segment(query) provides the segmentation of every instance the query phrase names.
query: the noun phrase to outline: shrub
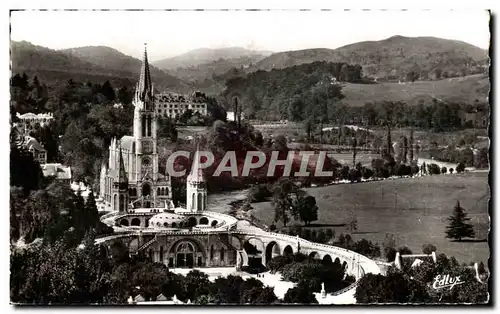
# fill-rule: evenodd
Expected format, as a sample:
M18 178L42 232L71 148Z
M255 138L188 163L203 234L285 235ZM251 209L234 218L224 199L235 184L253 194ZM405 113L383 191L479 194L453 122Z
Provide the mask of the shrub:
M441 170L438 165L433 163L434 164L427 165L429 174L433 175L436 174L440 174L441 172Z
M401 255L409 255L413 254L411 250L407 247L406 246L404 247L400 247L399 250L398 250Z
M422 248L423 253L426 254L431 254L432 252L437 250L436 246L432 244L424 244Z
M394 261L396 256L396 252L397 252L395 248L386 248L384 249L385 253L385 256L387 261L390 262Z
M452 168L450 168L449 171L452 175L454 171L454 169Z
M456 167L456 171L457 173L461 173L465 171L465 166L463 162L460 162Z
M447 172L447 168L446 167L442 167L441 169L441 173L444 174L448 173Z

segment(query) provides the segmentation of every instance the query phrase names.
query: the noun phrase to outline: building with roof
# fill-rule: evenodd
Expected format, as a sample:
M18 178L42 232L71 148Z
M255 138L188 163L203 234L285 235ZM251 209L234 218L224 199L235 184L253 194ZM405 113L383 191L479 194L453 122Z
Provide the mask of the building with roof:
M45 164L41 166L43 174L46 177L54 177L58 180L60 180L70 185L71 183L72 176L71 169L69 166L65 166L59 163L48 163L50 164Z
M46 164L47 160L47 152L45 148L34 138L30 136L26 136L23 141L22 144L32 155L34 160L39 162L40 166Z
M155 108L157 115L161 117L168 117L175 118L180 116L188 110L190 110L194 113L198 113L201 115L207 115L207 104L206 95L198 91L194 91L191 95L186 95L170 93L162 93L155 96L156 102L157 102Z
M47 126L54 120L52 113L45 113L37 114L31 113L21 114L17 113L16 115L19 121L16 124L18 128L24 135L28 135L32 132L41 127Z

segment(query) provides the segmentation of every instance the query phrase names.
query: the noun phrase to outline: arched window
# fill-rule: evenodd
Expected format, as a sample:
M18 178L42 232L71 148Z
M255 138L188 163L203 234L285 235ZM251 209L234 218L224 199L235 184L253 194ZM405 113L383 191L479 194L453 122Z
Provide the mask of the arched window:
M114 203L113 210L116 210L114 211L118 210L118 197L115 193L114 198Z
M172 228L176 228L177 227L177 223L173 222L171 225Z
M168 228L168 223L166 221L164 224L165 229L166 228Z
M161 188L157 188L157 195L161 195Z
M220 260L223 261L224 261L225 253L224 247L222 247L220 251Z
M124 196L122 193L119 198L120 202L119 208L120 206L120 211L124 211L125 209L125 203Z
M197 202L198 200L197 204L198 206L196 207L200 210L203 210L203 205L202 207L203 202L202 201L202 196L203 198L202 194L198 194L198 198Z
M195 193L193 193L192 196L191 208L189 209L194 209L195 207Z
M146 136L146 121L145 116L142 116L141 119L141 136Z
M151 186L147 183L143 185L142 190L142 196L149 196L151 193Z

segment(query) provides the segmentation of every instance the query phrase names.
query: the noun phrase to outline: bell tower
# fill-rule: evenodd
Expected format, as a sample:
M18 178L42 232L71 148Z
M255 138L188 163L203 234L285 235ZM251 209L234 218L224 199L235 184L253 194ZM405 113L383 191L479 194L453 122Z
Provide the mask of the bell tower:
M134 132L136 169L135 173L136 177L135 180L138 186L138 197L143 199L143 207L154 207L156 202L155 188L158 178L157 130L157 117L155 105L154 89L151 78L148 60L146 43L145 45L139 81L136 86L133 102L134 108Z
M203 171L200 167L200 156L198 146L194 156L192 168L190 173L187 178L187 182L186 193L187 201L186 199L187 210L193 212L198 212L206 210L207 199L207 195L206 182L203 173Z

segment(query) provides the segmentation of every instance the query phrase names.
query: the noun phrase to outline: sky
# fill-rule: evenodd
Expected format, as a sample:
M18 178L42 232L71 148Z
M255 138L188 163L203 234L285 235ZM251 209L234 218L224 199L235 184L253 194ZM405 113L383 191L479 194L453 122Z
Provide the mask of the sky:
M431 36L464 41L484 49L488 49L490 40L488 12L481 10L468 9L452 11L448 10L368 11L355 10L347 11L202 11L12 11L11 16L11 39L18 41L23 40L53 49L60 49L85 46L105 45L137 58L141 57L144 43L148 42L148 54L151 61L175 56L197 48L216 48L236 46L259 50L266 50L275 52L313 48L335 48L361 41L380 40L396 35L413 37L422 36Z

